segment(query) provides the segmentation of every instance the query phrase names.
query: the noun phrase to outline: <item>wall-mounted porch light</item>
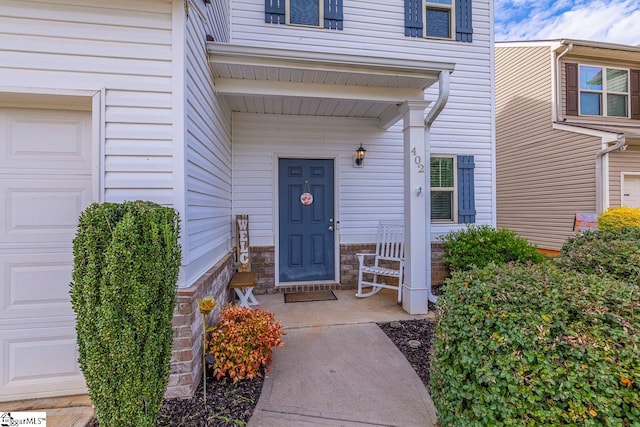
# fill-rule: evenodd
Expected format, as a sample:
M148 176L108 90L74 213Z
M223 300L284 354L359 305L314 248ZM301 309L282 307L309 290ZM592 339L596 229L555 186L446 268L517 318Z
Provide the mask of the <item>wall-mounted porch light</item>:
M353 167L357 167L358 168L363 167L364 160L366 151L363 147L361 143L360 146L356 151L353 157Z

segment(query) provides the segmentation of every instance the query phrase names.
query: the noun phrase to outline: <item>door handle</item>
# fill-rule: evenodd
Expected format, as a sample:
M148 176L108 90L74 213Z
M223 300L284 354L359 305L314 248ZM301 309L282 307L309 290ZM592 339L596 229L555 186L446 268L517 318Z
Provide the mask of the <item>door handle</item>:
M333 226L329 226L328 229L328 231L334 231L334 227Z

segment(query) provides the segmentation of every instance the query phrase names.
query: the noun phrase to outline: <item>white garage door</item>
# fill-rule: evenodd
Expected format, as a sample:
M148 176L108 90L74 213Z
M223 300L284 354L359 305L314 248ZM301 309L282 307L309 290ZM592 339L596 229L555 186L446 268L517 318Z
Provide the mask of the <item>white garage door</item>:
M85 384L77 363L74 315L70 305L69 289L72 267L72 243L79 214L91 201L91 117L90 112L9 108L0 108L0 369L0 401L57 395L82 393L86 391Z
M640 207L640 175L633 175L625 174L623 177L623 186L622 205L630 207Z

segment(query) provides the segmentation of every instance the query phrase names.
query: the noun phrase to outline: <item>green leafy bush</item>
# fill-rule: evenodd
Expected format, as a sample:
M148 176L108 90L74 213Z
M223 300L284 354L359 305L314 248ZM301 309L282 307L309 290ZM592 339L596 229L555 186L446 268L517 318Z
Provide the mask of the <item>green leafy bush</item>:
M574 237L569 238L562 247L560 255L556 259L558 266L565 271L572 270L584 273L593 273L607 276L611 278L621 280L640 285L640 228L629 227L607 230L587 231Z
M217 379L227 376L235 382L244 379L250 379L261 375L261 368L267 369L272 359L272 348L285 345L281 339L283 328L279 322L275 322L271 312L237 306L229 305L221 310L219 322L215 325L207 329L207 351L214 356L215 361L213 372Z
M181 262L180 248L178 244L179 222L176 211L148 202L137 201L120 204L108 203L91 205L81 214L74 243L74 267L70 292L73 308L77 316L76 328L79 351L79 363L85 378L100 426L154 426L168 381L173 333L171 321L175 304L176 283Z
M440 238L444 243L444 252L443 261L451 271L468 270L475 266L482 268L492 263L503 264L514 261L540 263L546 258L538 252L535 246L529 244L527 240L518 236L514 232L507 229L497 229L484 225L482 226L469 226L465 229L450 232Z
M613 230L631 227L640 228L640 208L624 207L610 208L598 216L598 229L603 230Z
M438 413L439 423L444 426L544 426L548 425L627 426L640 425L640 287L595 276L562 271L549 263L541 265L518 264L456 273L447 283L438 303L438 322L431 365L431 391Z

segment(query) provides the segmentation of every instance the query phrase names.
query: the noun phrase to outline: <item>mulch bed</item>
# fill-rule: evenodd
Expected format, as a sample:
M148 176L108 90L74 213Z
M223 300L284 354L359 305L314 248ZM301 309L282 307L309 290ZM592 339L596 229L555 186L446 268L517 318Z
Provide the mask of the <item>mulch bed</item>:
M158 419L157 426L188 427L218 427L245 426L252 415L261 393L264 378L260 377L252 380L240 381L235 384L223 381L219 382L210 378L207 382L207 407L202 402L202 383L193 397L189 399L171 399L165 400ZM429 362L436 322L426 319L377 324L392 341L413 367L427 388L429 381ZM411 340L419 340L421 345L417 348L413 348L407 343ZM95 419L87 426L98 427Z
M156 426L187 427L218 427L245 426L252 415L261 393L263 382L263 377L258 377L251 380L246 380L235 383L228 381L217 381L209 377L207 384L207 403L206 408L203 401L202 383L192 398L188 399L169 399L165 400L161 409ZM87 427L97 427L99 423L94 419Z
M427 388L430 380L429 371L430 358L435 329L435 322L426 319L377 324L402 353L412 366ZM408 342L412 340L416 340L420 342L420 346L416 348L411 347Z

